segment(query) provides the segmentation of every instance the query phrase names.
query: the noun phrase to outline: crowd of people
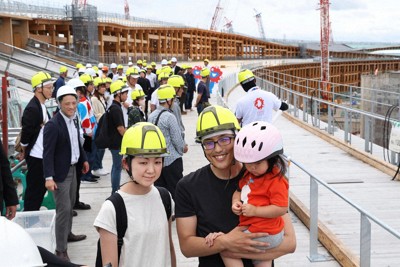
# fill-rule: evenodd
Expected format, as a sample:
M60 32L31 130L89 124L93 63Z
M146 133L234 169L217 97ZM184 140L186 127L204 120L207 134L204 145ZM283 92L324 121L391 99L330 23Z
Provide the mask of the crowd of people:
M177 58L163 59L159 68L155 62L148 63L138 59L135 66L131 61L127 67L113 63L108 66L99 62L97 66L78 64L72 78L67 82L68 68L60 66L60 75L56 81L46 72L38 72L31 79L34 96L25 109L22 117L21 152L18 158L26 160L28 171L24 210L39 210L47 189L53 193L56 206L56 257L69 263L68 242L84 240L86 235L72 234L73 217L78 209L91 209L90 205L79 200L80 183L97 183L101 176L111 175L110 196L118 194L125 204L127 230L121 238L115 208L111 200L107 199L102 206L94 223L100 237L101 255L99 266L170 266L176 266L176 258L171 235L171 225L175 219L182 253L188 257L199 257L199 266L271 266L273 259L294 251L296 245L295 234L288 211L288 183L285 177L286 167L281 157L283 150L282 139L277 129L270 123L272 110L285 110L289 107L274 95L258 89L254 75L249 69L239 73L238 80L247 93L246 100L239 100L235 114L226 108L210 104L209 77L209 60L205 58L200 81L196 84L191 65L177 65ZM202 147L209 164L183 177L183 154L188 152L182 116L194 109L198 112L196 140ZM6 215L10 220L14 217L17 204L8 175L3 180ZM96 133L102 131L104 126L109 138L105 149L96 142ZM107 148L112 155L112 167L110 173L103 167L102 161ZM159 188L166 188L171 211L165 220L164 199ZM59 106L53 115L46 110L45 101L53 97ZM121 171L127 171L130 181L121 185ZM2 158L2 173L9 169ZM107 122L99 127L99 122L103 116ZM254 142L260 142L256 148Z

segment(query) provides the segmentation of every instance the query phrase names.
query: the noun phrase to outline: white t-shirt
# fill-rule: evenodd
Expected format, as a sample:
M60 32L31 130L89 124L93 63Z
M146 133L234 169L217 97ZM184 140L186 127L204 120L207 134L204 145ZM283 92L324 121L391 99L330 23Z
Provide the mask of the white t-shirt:
M262 90L257 87L254 87L248 91L246 95L237 102L235 114L238 119L242 119L242 127L252 122L257 121L265 121L271 123L273 115L273 110L277 110L281 107L281 102L275 94Z
M48 122L49 119L47 113L47 109L45 105L46 104L41 104L42 111L44 120L43 121L43 125L40 130L38 137L35 143L30 152L30 156L33 157L42 159L43 157L43 134L44 124Z
M164 207L158 190L153 186L151 191L144 195L132 195L119 190L118 192L122 197L126 206L128 222L127 225L127 230L123 239L123 245L121 251L120 262L119 266L171 266L171 262L169 236L168 223ZM93 226L102 228L116 235L117 235L116 222L116 216L114 207L111 201L105 201L102 206ZM171 198L172 206L172 212L174 209L174 204Z
M158 89L157 89L152 93L150 103L156 106L156 109L159 105L158 94L157 95Z

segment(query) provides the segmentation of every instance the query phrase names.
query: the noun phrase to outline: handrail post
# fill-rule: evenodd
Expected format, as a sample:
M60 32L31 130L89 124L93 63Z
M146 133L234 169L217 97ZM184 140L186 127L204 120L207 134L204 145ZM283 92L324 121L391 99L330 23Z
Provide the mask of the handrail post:
M6 71L4 75L2 78L2 84L1 88L2 92L2 132L3 146L5 154L6 155L8 155L8 99L7 82L7 78L8 74Z
M361 217L360 242L360 266L363 267L370 267L371 249L371 224L367 216L363 213L361 213Z
M309 247L310 254L308 258L312 262L326 261L326 257L318 253L318 184L315 180L314 177L310 176L310 227L309 225L310 233L310 249Z

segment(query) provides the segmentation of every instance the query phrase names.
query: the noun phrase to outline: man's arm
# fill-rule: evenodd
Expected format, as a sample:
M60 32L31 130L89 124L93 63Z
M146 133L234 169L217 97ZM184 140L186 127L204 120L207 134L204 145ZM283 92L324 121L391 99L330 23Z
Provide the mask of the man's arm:
M284 230L284 236L283 240L279 246L265 251L264 253L236 253L228 251L223 252L224 256L235 258L244 258L256 260L263 260L263 261L276 259L286 254L290 253L294 253L296 246L296 240L295 231L289 213L287 213L282 217L285 223Z
M123 136L126 130L127 129L123 126L118 126L117 129L120 135Z
M177 223L177 231L181 250L184 256L189 257L198 257L207 256L219 253L225 250L229 250L235 252L244 253L249 251L255 253L265 252L254 247L257 246L266 246L266 244L262 242L251 240L258 237L267 236L263 233L257 233L247 234L243 232L247 227L236 227L231 232L219 237L214 241L214 245L210 247L205 243L205 238L196 236L197 216L190 216L192 217L178 218L176 219Z

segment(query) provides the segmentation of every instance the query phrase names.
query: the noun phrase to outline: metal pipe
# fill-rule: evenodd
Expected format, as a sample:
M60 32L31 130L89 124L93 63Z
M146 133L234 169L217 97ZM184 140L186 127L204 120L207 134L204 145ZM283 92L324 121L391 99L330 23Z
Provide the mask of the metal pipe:
M5 72L4 76L2 78L2 130L3 144L5 155L8 155L8 97L7 84L7 80L8 72Z

